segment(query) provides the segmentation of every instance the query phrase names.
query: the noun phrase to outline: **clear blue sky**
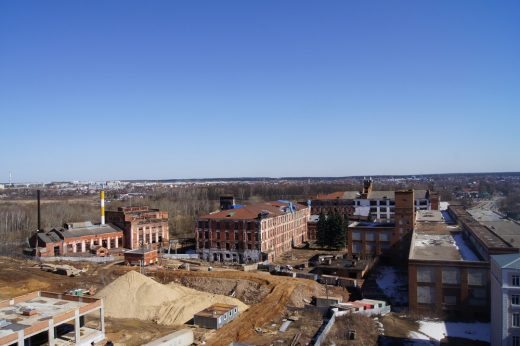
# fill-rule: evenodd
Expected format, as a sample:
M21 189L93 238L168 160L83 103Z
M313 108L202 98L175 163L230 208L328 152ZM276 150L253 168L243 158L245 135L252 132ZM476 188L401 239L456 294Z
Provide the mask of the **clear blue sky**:
M327 176L496 171L520 171L520 1L388 1L106 1L37 1L4 0L0 2L0 181L7 181L11 170L16 181L136 179L260 176Z

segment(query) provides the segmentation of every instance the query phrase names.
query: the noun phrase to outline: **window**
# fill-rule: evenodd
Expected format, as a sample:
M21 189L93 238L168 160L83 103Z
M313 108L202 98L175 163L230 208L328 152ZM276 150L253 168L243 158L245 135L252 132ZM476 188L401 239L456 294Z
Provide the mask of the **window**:
M512 336L512 346L520 346L520 336Z
M436 282L435 281L435 277L434 279L435 273L435 269L431 267L417 267L417 282L430 283Z
M417 289L417 302L420 304L433 304L435 300L435 289L434 287L424 286L418 286Z
M513 313L512 316L512 326L515 327L520 327L520 313Z
M512 295L511 300L511 304L514 305L520 305L520 295Z
M512 286L520 286L520 276L518 275L513 275L512 278Z
M456 296L446 295L443 300L445 305L456 305L457 303L457 298Z
M442 271L442 283L445 284L459 284L460 282L460 272L458 268L443 268Z

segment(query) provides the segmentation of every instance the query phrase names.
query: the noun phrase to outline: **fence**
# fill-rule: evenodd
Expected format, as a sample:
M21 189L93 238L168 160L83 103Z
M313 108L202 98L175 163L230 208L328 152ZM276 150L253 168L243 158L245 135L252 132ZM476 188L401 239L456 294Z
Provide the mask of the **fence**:
M325 339L327 335L330 331L335 322L336 317L339 317L351 314L351 310L343 311L338 311L335 307L332 311L332 315L331 317L318 333L318 335L315 339L314 346L320 346ZM367 310L361 311L356 311L355 314L360 314L368 317L376 315L383 315L388 313L392 310L390 305L379 308L375 308Z
M162 254L161 256L162 258L173 259L199 259L199 255L197 254Z
M320 346L324 341L327 335L330 331L335 322L336 317L335 312L334 312L331 317L323 327L322 327L320 331L318 331L319 335L315 338L314 346Z
M44 262L58 262L62 261L79 262L85 262L104 263L111 262L116 260L116 258L112 256L102 257L96 257L92 256L88 257L77 257L79 256L71 257L62 256L56 257L41 257L27 256L25 257L34 260Z

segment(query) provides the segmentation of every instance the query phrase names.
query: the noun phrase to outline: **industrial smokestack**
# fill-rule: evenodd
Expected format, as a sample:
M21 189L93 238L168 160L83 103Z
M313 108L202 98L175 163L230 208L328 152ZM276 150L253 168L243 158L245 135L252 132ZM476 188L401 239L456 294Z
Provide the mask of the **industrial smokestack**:
M40 231L41 229L41 219L40 202L40 191L38 188L37 193L37 230Z
M104 225L105 223L105 196L104 191L101 191L100 194L100 198L101 216L101 225Z

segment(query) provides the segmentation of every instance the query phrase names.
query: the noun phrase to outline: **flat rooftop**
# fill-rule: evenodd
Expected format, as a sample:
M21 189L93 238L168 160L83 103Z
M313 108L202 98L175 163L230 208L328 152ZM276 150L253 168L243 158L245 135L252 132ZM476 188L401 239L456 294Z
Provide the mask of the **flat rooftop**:
M465 240L461 231L457 226L451 226L441 222L417 222L412 239L409 259L418 260L433 260L456 261L480 261L480 259L473 250L469 242Z
M395 223L391 222L374 222L364 221L360 221L358 222L354 222L349 225L349 228L358 227L369 227L373 228L377 227L384 228L391 228L395 227Z
M470 231L476 237L482 242L487 249L508 249L513 247L499 236L488 228L476 220L464 207L460 206L454 206L450 205L447 209L452 212L456 215L458 222L464 224Z
M207 317L218 317L223 315L235 308L238 308L238 306L225 304L213 304L213 305L195 314L196 316Z
M441 211L437 210L418 210L416 213L416 221L419 222L439 222L441 223L445 221L445 220Z
M48 320L53 319L56 325L64 319L64 315L70 315L74 318L75 311L81 309L89 312L101 306L101 301L97 299L88 297L78 297L56 293L44 292L35 292L22 296L8 300L0 301L0 321L5 321L4 326L0 327L0 338L34 326L38 324L42 325L42 331L48 327ZM26 315L23 314L23 310L32 310L32 315ZM88 309L90 304L92 309Z
M467 210L473 217L476 220L482 225L483 225L490 229L490 230L512 246L515 247L520 247L520 224L517 223L498 214L490 210L474 209Z

